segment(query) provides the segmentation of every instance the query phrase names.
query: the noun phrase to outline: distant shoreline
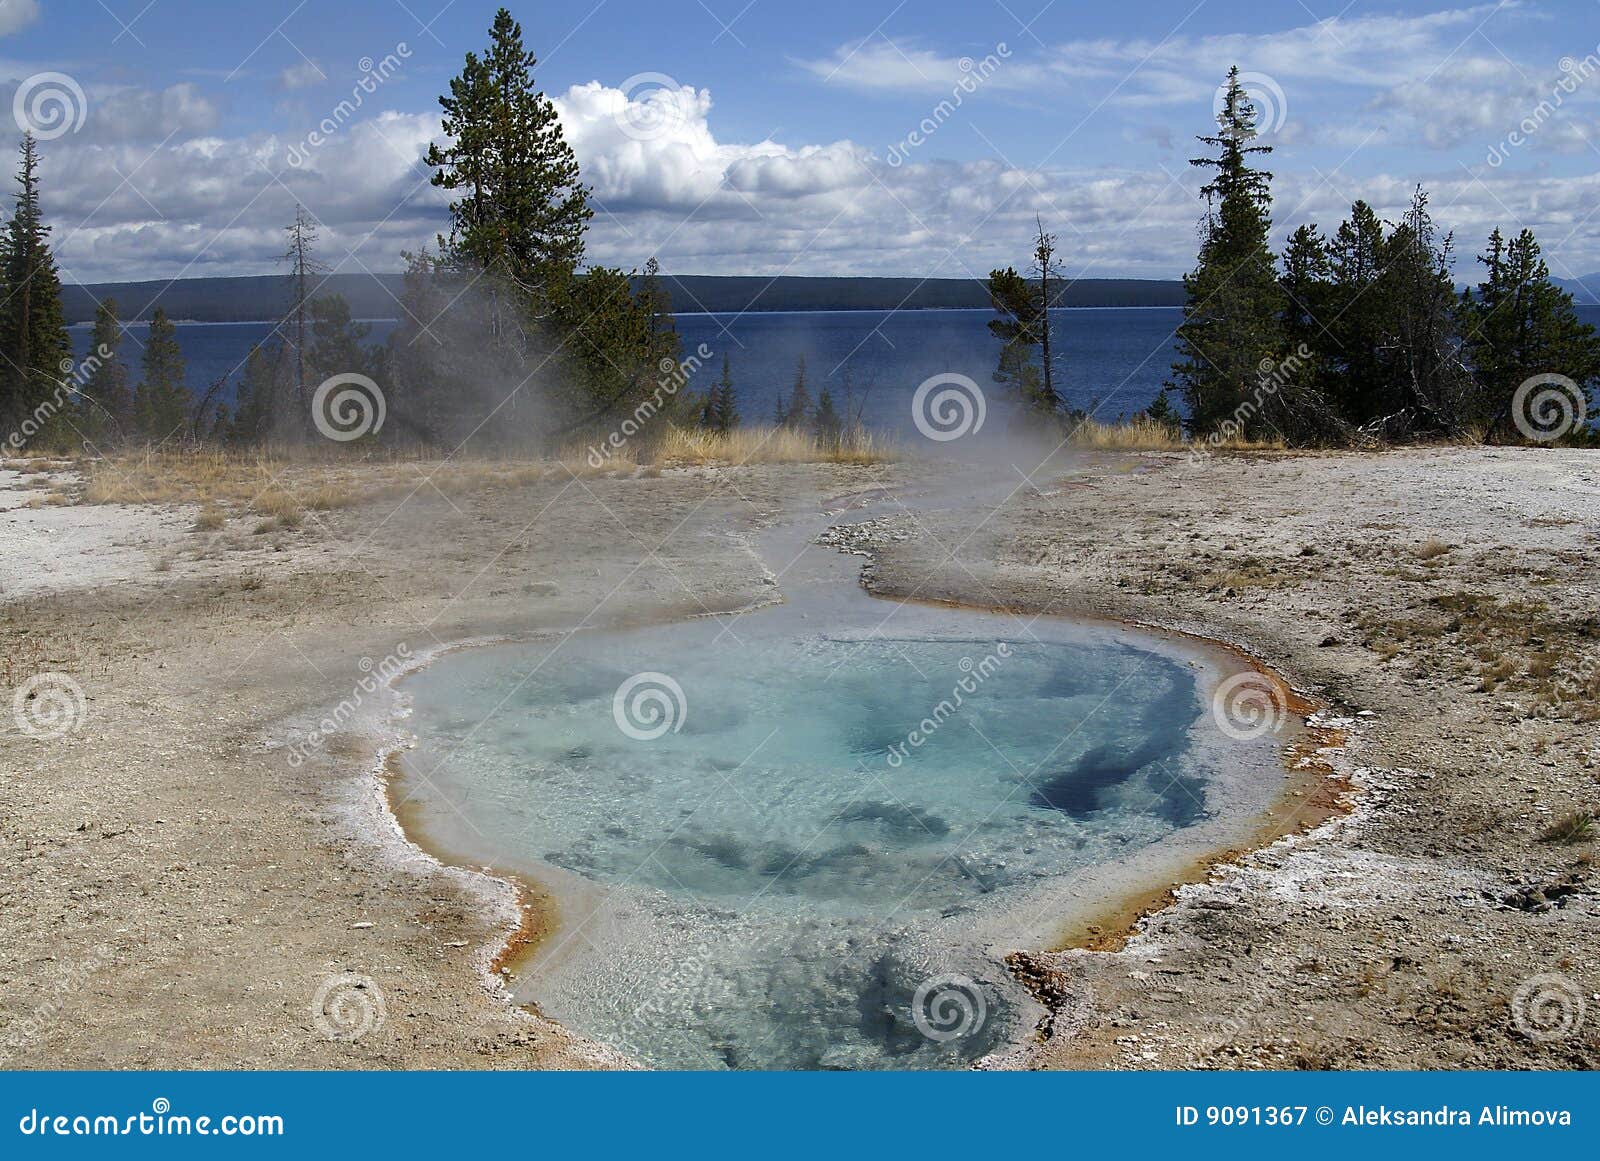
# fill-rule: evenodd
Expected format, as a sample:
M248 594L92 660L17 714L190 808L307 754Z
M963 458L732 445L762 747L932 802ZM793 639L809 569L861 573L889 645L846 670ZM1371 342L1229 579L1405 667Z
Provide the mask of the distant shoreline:
M989 307L911 307L891 308L869 307L808 309L761 309L702 311L673 311L675 318L740 316L756 314L763 315L889 314L906 312L927 313L993 313ZM1174 305L1067 305L1050 308L1054 311L1172 311L1182 309ZM174 326L244 326L249 325L276 326L283 321L277 318L255 319L208 320L173 318ZM392 317L355 318L351 321L362 324L399 323L401 319ZM69 329L92 327L92 320L68 323ZM125 326L149 326L149 319L129 321Z
M659 286L683 313L882 311L945 309L990 309L987 282L977 278L757 276L748 275L660 275ZM192 278L64 285L63 304L69 323L91 320L100 301L114 298L125 317L146 318L159 307L171 318L210 322L241 322L280 318L287 308L288 287L281 275ZM1184 300L1183 283L1172 279L1082 278L1061 284L1059 301L1062 307L1096 307L1179 306ZM334 274L318 282L315 294L342 295L356 317L377 318L396 310L406 294L404 274Z

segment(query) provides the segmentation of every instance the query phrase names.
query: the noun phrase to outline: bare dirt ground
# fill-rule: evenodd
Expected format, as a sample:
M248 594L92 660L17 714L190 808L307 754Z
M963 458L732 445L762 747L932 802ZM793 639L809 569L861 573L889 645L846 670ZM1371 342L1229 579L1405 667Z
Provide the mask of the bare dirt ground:
M760 466L576 478L562 468L479 473L414 462L341 475L339 505L265 521L247 494L215 504L77 502L86 494L71 464L0 475L0 1061L11 1067L592 1067L620 1063L615 1055L505 1001L486 970L515 917L510 889L492 876L443 867L396 840L374 788L377 707L358 691L376 659L425 652L453 641L727 611L772 598L773 581L746 533L780 511L829 507L829 498L926 478L930 466ZM1239 644L1356 721L1348 759L1360 768L1359 805L1343 820L1218 870L1211 882L1185 888L1119 951L1035 953L1025 961L1058 1009L1036 1044L1006 1063L1047 1067L1592 1067L1600 1059L1594 840L1545 841L1551 826L1600 805L1600 453L1457 448L1371 455L1219 457L1191 465L1182 454L1089 454L1031 479L996 512L968 504L916 509L850 530L884 595L1107 616L1185 629ZM347 726L291 766L287 745L330 706L353 704ZM284 469L272 487L300 496L327 487L314 467ZM47 702L65 687L70 730L49 738ZM361 977L331 1013L323 988Z

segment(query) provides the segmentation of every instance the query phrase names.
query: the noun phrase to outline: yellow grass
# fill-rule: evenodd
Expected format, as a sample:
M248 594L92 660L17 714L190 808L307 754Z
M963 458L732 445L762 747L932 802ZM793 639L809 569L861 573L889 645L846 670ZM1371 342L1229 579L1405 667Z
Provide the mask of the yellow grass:
M1180 450L1186 447L1178 428L1140 416L1120 423L1104 423L1094 420L1086 420L1073 431L1071 441L1073 445L1100 450Z
M672 427L648 449L648 458L653 462L666 464L753 463L809 463L814 462L866 464L883 462L895 458L893 449L869 432L856 428L836 442L819 440L808 432L769 426L742 426L725 435L701 429Z
M1122 451L1172 451L1193 450L1201 452L1232 451L1284 451L1287 446L1281 439L1267 440L1247 440L1236 437L1228 437L1214 441L1208 438L1186 440L1178 426L1161 423L1144 416L1114 423L1087 420L1072 432L1070 442L1075 446L1097 450Z

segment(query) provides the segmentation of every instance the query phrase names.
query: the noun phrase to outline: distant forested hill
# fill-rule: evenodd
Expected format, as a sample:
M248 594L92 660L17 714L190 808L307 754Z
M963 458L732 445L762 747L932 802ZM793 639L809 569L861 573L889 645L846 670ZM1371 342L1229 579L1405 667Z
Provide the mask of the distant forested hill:
M681 276L662 278L676 311L884 310L897 309L986 308L991 304L983 282L967 279L811 277ZM209 322L253 321L280 318L287 304L288 283L281 275L190 279L63 286L63 301L69 324L92 320L95 303L108 296L116 299L124 321L146 320L158 305L173 319ZM1067 284L1060 300L1067 306L1181 306L1184 292L1178 281L1119 279L1086 279ZM328 277L321 292L343 294L355 318L391 318L397 315L402 276L398 274L341 274Z

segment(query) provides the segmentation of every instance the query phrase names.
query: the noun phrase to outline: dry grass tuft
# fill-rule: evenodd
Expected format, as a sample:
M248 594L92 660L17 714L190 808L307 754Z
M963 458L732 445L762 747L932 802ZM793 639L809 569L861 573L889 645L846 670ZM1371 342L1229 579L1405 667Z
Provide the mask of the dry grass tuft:
M1187 446L1179 428L1141 416L1123 422L1104 423L1091 419L1085 421L1073 431L1070 442L1075 446L1098 450L1182 450Z
M807 432L771 426L745 426L724 435L698 428L670 427L650 448L647 459L656 464L769 463L820 463L870 464L889 461L897 457L892 447L863 429L852 429L836 441L822 440Z
M206 504L198 514L193 526L193 531L200 532L212 532L220 530L225 526L227 517L223 509L213 504Z
M1436 537L1430 537L1413 551L1416 558L1423 561L1430 561L1449 553L1452 549L1451 545Z
M1549 825L1539 836L1541 842L1561 844L1573 844L1585 841L1593 837L1596 818L1594 813L1587 811L1578 811L1567 815Z

